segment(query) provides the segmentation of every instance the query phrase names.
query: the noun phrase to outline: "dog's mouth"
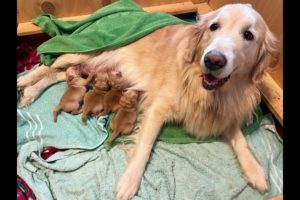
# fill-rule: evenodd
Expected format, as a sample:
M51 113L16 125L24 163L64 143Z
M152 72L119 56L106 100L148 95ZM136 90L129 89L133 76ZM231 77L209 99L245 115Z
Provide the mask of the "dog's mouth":
M213 90L221 87L225 82L229 80L230 76L230 75L224 78L218 79L220 78L217 78L210 74L202 74L201 76L203 77L202 82L203 87L208 90Z

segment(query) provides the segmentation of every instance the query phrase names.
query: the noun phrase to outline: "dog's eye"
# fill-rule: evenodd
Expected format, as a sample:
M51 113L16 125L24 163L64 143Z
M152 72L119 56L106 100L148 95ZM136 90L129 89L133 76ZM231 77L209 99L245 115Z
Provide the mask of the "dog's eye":
M211 24L209 28L210 28L211 31L214 31L218 29L219 28L219 24L218 23L215 23Z
M253 34L249 31L245 31L243 34L244 39L248 40L249 41L253 40L254 38Z

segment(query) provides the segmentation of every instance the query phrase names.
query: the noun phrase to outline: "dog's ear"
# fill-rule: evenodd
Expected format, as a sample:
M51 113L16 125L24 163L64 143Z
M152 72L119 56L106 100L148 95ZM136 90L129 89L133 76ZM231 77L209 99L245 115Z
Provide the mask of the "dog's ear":
M256 82L261 80L268 67L272 68L276 66L278 62L279 58L279 52L277 48L277 40L273 34L270 30L267 30L266 36L264 41L260 49L257 63L255 64L253 69L251 73L250 74L252 81Z
M194 25L195 26L192 32L188 34L191 34L190 39L186 48L184 55L184 60L189 63L192 63L194 60L197 50L198 45L202 37L202 34L203 30L199 29L202 27Z
M197 51L199 51L199 44L201 40L204 33L208 27L208 24L210 20L214 17L217 11L213 11L197 17L197 22L194 26L194 30L193 28L190 34L190 39L186 48L184 55L184 60L189 63L191 63L194 61Z

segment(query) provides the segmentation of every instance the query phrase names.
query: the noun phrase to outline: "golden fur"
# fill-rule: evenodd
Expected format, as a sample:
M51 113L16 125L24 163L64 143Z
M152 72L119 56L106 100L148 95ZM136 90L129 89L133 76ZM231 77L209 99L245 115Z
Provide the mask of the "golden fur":
M109 140L108 143L111 144L116 137L120 134L124 135L128 135L131 134L132 130L133 130L137 115L138 92L133 90L126 90L128 91L123 91L119 103L119 108L115 116L110 123L110 125L113 131Z
M95 82L93 85L93 89L86 93L85 97L84 95L84 99L83 112L81 118L83 123L86 124L87 117L88 115L97 116L103 111L103 103L105 94L110 90L110 87L108 83L108 75L107 71L97 71L96 76Z
M94 76L91 72L87 78L88 79L85 79L81 77L81 73L79 71L76 67L69 67L66 72L68 88L67 89L61 98L60 102L59 103L55 108L53 112L53 118L54 122L56 122L58 113L62 110L66 112L68 112L75 115L80 113L83 111L80 109L83 98L86 92L86 86L89 84L93 77Z
M110 113L111 112L117 112L117 111L119 108L119 101L122 95L122 91L126 86L126 82L121 72L114 70L113 70L108 73L108 82L110 86L110 91L107 92L104 97L103 102L103 108L104 110L98 115L106 115Z
M111 51L101 53L97 52L82 54L66 54L59 57L48 71L44 69L18 80L18 87L28 91L22 104L30 103L35 96L43 89L43 84L36 83L40 78L41 74L45 74L58 68L65 68L75 63L83 63L93 68L113 67L121 72L132 85L131 89L145 91L138 108L142 111L141 122L138 132L140 136L131 160L124 173L120 178L116 186L116 199L130 199L136 192L138 188L153 145L162 124L168 121L181 122L186 130L197 137L204 137L222 134L237 156L246 180L254 187L263 192L267 190L264 172L253 156L240 129L241 124L248 118L259 101L259 92L256 88L256 82L260 81L267 67L274 66L278 57L275 39L262 18L251 6L243 4L234 4L225 6L217 10L202 16L198 23L190 25L171 25L160 29L127 46ZM226 67L217 73L213 71L215 78L231 77L224 85L214 90L206 90L203 86L203 74L210 72L203 63L203 57L211 49L217 50L225 55L228 61ZM246 30L251 31L254 36L253 41L245 40L243 35ZM211 32L210 25L216 22L220 24L219 29ZM30 89L35 84L35 90Z

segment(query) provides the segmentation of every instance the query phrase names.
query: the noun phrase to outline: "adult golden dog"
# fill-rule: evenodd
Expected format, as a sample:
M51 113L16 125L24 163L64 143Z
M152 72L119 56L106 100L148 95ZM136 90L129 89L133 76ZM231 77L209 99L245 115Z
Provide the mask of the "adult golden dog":
M64 69L71 65L82 63L94 70L108 67L118 69L132 84L132 89L145 91L138 109L142 111L141 125L138 130L141 136L133 155L124 173L120 178L116 186L116 199L131 199L137 191L154 142L163 123L170 121L182 122L186 130L197 137L205 137L215 135L223 135L231 146L237 157L246 180L255 188L262 192L266 191L268 187L263 170L254 158L240 129L241 124L246 121L259 101L259 93L254 84L260 80L267 66L271 66L278 57L278 53L275 48L276 41L263 19L250 5L242 4L230 4L210 13L202 15L198 23L191 25L171 25L160 29L127 46L111 51L80 54L65 54L59 57L51 67L42 66L31 73L18 79L18 88L23 91L20 104L25 105L30 104L44 88L51 84L65 79L63 72L58 72L57 68Z

